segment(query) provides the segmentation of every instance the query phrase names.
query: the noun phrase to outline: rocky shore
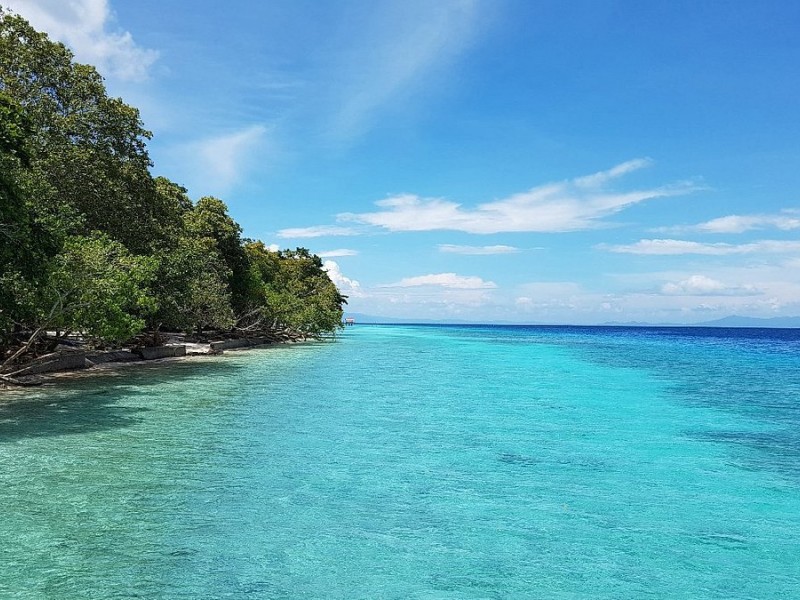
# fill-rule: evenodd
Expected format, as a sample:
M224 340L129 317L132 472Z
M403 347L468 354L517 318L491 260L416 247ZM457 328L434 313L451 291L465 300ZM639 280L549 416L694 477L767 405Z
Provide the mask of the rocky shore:
M170 336L163 345L155 346L140 345L106 350L85 349L81 343L59 346L52 352L44 354L17 366L7 373L0 373L0 390L10 387L38 386L51 380L54 375L72 372L108 368L130 363L141 363L149 361L197 356L219 355L228 350L239 350L275 344L295 343L317 338L286 329L273 331L245 337L228 336L201 341L178 334Z

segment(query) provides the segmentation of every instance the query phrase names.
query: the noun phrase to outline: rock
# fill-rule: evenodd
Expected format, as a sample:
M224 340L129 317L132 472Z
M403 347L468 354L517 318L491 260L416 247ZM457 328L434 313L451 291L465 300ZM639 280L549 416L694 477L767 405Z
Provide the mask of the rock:
M145 360L151 360L170 357L186 356L186 345L174 345L172 346L142 347L136 351L141 358Z

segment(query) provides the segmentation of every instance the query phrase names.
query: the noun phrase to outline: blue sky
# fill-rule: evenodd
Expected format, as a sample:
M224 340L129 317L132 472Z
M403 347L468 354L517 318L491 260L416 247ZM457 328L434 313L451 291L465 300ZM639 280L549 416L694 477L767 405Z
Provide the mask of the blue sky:
M600 323L612 321L697 322L735 314L765 317L800 315L800 41L800 3L788 1L695 2L479 0L244 1L170 0L0 0L73 49L79 60L98 65L111 92L139 108L154 137L149 146L155 172L186 186L194 199L210 194L223 198L247 235L281 247L304 246L321 255L355 312L405 318L542 323Z

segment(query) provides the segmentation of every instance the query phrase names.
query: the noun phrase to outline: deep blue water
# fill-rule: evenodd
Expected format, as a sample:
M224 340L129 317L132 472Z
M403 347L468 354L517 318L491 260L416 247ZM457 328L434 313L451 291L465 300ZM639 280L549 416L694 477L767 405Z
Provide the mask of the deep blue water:
M687 598L800 599L800 330L461 326L356 326L348 329L337 342L270 348L82 378L23 395L5 394L0 405L0 598Z

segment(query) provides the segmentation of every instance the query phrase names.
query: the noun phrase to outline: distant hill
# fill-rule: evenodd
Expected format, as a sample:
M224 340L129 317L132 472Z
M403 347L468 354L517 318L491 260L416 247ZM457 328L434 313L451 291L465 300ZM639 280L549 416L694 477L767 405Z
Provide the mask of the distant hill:
M699 325L700 326L705 326L701 324L666 323L662 322L656 323L650 322L630 321L626 322L612 321L599 324L602 326L625 327L687 327Z
M447 319L401 318L370 315L359 313L355 313L345 312L345 318L351 318L355 319L355 323L368 324L427 324L425 325L440 324L452 325L457 324L486 324L482 322ZM492 322L496 324L513 324L506 322Z
M745 327L768 328L800 328L800 316L792 317L784 317L762 318L738 316L734 315L719 319L689 324L679 323L618 322L608 322L600 324L606 326L649 327ZM345 313L346 317L354 318L356 323L370 324L484 324L479 322L451 320L409 319L369 315L361 313ZM501 322L495 321L494 324L503 325L515 324L507 321ZM536 325L532 323L525 323L529 325Z
M717 327L751 327L774 328L800 328L800 317L783 317L761 318L738 316L735 315L715 320L694 324L694 326Z
M398 319L394 318L363 314L364 313L355 313L346 311L344 315L345 318L353 318L356 324L396 324L411 323L411 320Z
M607 322L602 324L607 326L640 327L730 327L734 328L739 327L762 328L800 328L800 317L783 317L765 318L747 317L734 315L714 320L692 323L660 323L638 322Z

